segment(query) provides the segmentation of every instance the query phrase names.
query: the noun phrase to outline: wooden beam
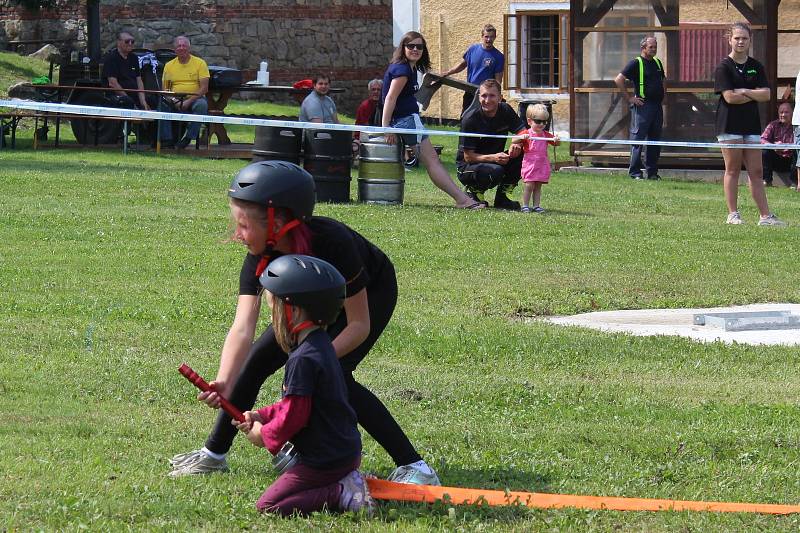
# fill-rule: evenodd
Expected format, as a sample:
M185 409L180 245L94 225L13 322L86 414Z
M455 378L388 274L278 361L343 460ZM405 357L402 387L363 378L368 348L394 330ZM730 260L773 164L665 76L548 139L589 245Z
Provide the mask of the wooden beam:
M658 19L662 25L674 25L674 23L670 23L665 20L667 17L667 12L665 8L661 5L661 0L650 0L651 5Z
M582 78L583 60L583 39L588 34L581 34L583 35L580 39L576 30L577 22L583 11L583 0L571 0L570 4L569 25L569 46L570 50L569 59L569 92L570 96L569 101L570 116L569 121L570 132L576 132L576 97L574 91L576 84L575 69L581 69L581 76ZM574 155L575 147L570 143L570 154Z
M614 6L618 0L604 0L595 8L590 8L581 14L581 20L575 26L586 26L593 27L597 25L600 21Z
M764 24L766 23L760 15L755 11L743 0L728 0L745 18L750 24Z
M773 0L765 3L762 8L765 13L767 21L766 43L765 58L766 62L765 67L768 80L777 80L778 68L778 36L777 32L778 24L778 3ZM768 121L777 118L777 97L778 87L776 86L774 91L771 91L771 96L767 113ZM754 2L754 7L759 4Z

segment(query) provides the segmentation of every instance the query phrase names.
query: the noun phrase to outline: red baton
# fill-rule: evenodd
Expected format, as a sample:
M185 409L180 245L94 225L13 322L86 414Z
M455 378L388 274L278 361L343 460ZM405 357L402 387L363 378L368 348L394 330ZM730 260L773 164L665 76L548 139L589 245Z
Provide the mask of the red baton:
M182 375L199 389L206 392L216 392L208 383L186 364L185 363L180 366L178 370ZM232 404L225 398L221 394L217 393L219 397L222 409L226 412L233 418L240 422L245 422L245 419L241 411Z

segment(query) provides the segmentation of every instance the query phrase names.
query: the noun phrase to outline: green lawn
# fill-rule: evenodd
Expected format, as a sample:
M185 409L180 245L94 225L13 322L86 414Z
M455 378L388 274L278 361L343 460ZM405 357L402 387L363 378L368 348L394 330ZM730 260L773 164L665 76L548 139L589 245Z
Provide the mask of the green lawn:
M694 343L682 338L636 338L533 323L521 319L602 309L696 306L800 300L793 267L798 264L796 196L789 190L770 190L771 206L792 225L789 229L758 228L753 203L745 199L742 212L750 225L726 227L721 188L705 184L633 182L625 177L556 176L543 194L544 216L492 211L460 212L418 171L409 173L405 206L321 205L316 212L344 220L386 250L396 264L402 294L394 320L357 375L384 400L421 451L449 485L580 494L788 503L798 500L798 350ZM225 189L241 162L65 150L0 152L0 336L0 523L7 529L199 529L351 529L357 521L365 530L540 530L544 529L655 530L798 529L798 518L700 513L637 513L539 510L384 504L375 520L320 514L307 519L281 520L256 514L253 502L273 478L265 454L239 438L230 457L233 474L175 480L166 478L169 456L201 445L214 415L193 400L195 391L175 370L184 360L206 377L214 377L220 344L232 317L242 248L225 242L228 225ZM385 476L393 468L387 454L365 435L364 469ZM278 376L264 385L259 405L278 397Z
M800 301L797 193L784 189L769 190L770 207L791 225L785 229L756 227L757 213L745 190L741 192L744 226L726 226L722 187L700 183L636 182L624 176L555 175L543 194L544 216L488 210L469 212L452 209L450 200L418 170L407 174L405 206L319 205L316 213L344 220L387 252L397 267L401 294L394 320L356 375L383 399L421 452L448 485L561 493L705 500L795 503L800 493L799 354L796 348L695 343L678 337L644 338L553 326L530 318L602 310ZM253 503L274 478L265 453L238 438L230 456L231 474L169 480L167 458L202 445L214 415L194 400L195 389L175 371L185 361L208 379L214 376L223 338L232 319L243 248L226 240L229 224L225 191L241 162L82 149L0 150L0 474L0 530L230 530L501 531L584 530L667 531L798 530L800 517L676 512L639 513L383 503L375 519L322 514L289 520L257 515ZM393 467L386 453L365 433L364 469L385 477ZM279 396L280 375L265 383L258 405L273 401ZM287 110L247 107L262 104L236 103L237 111L285 115ZM452 172L454 139L440 137L446 163Z

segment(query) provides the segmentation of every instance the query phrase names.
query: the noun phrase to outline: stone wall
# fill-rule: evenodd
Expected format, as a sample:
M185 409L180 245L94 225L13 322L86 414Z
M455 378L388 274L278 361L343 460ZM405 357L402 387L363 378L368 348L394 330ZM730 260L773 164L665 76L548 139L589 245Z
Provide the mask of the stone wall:
M125 30L131 32L137 40L136 46L154 49L171 47L175 35L187 35L191 41L193 52L211 64L243 69L246 79L254 79L260 62L265 59L269 62L270 84L287 85L321 72L332 76L332 86L345 88L347 92L334 96L342 113L354 114L356 105L366 96L368 81L383 74L392 52L392 23L391 0L249 0L242 2L231 0L209 0L169 2L148 0L104 0L101 4L102 50L113 48L116 31ZM32 39L70 40L66 48L85 50L85 1L75 8L34 15L10 7L8 0L0 0L0 46L7 40Z

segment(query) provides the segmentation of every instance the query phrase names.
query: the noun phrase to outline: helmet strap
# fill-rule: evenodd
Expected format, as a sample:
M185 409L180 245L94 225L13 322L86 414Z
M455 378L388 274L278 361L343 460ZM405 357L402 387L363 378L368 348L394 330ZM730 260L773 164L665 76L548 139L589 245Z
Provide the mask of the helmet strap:
M293 325L292 305L287 302L284 302L284 310L286 317L287 323L287 327L292 335L296 335L300 332L304 330L315 326L316 324L309 320L304 321L296 325Z
M271 259L271 252L283 236L296 227L300 225L300 220L294 219L288 222L276 233L274 230L275 223L274 219L275 211L274 207L267 207L267 233L266 248L256 268L256 276L260 276L265 270Z

